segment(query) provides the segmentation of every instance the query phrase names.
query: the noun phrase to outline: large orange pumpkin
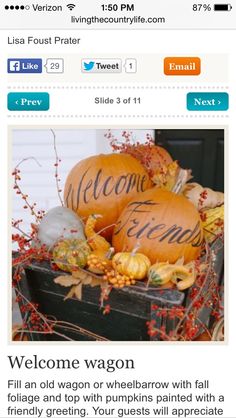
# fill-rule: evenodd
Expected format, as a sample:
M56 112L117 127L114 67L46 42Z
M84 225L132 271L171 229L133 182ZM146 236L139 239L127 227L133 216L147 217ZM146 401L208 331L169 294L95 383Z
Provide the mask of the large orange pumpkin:
M139 244L139 252L144 254L150 259L152 263L166 261L174 263L183 256L185 263L197 258L200 252L203 235L201 220L198 212L194 205L183 196L158 188L153 188L137 195L132 201L131 200L121 214L114 230L112 243L116 252L125 251L131 251Z
M139 160L147 171L151 177L155 174L162 172L163 168L164 168L169 164L173 162L172 158L168 152L162 147L152 144L145 145L139 144L141 145L127 146L125 152Z
M103 216L97 220L96 231L100 231L105 228L103 235L108 238L111 237L114 225L123 209L127 204L137 193L141 193L151 186L151 182L147 173L141 164L132 156L123 154L102 154L87 158L81 161L72 169L67 178L64 193L64 198L66 206L79 214L79 216L86 219L90 214L99 214Z

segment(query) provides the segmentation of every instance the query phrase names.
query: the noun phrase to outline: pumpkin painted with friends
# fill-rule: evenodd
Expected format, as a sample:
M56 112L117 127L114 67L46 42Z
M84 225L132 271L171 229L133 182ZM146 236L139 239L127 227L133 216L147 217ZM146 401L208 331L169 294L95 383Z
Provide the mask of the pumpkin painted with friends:
M195 206L183 196L158 188L153 188L137 195L132 201L131 200L121 214L117 222L113 235L112 244L116 252L121 252L125 247L125 251L131 251L139 243L139 251L148 257L153 264L157 262L167 262L174 263L183 256L185 263L196 259L200 254L203 237L203 231L200 216Z
M92 214L99 214L103 216L96 222L96 232L103 230L102 234L107 238L111 237L114 225L123 209L132 198L138 193L142 193L151 186L151 182L147 173L139 161L130 155L120 154L102 154L90 157L81 161L72 169L67 178L64 191L64 198L66 206L73 210L81 217L86 219Z

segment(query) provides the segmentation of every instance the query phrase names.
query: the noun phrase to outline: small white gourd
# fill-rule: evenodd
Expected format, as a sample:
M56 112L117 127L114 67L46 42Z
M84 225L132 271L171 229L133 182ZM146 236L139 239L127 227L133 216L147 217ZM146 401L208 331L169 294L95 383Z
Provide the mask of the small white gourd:
M38 230L38 239L40 242L40 244L45 244L49 248L53 247L56 242L61 239L81 239L85 240L84 230L84 226L82 221L75 212L67 208L62 206L58 206L51 209L47 212L41 221Z

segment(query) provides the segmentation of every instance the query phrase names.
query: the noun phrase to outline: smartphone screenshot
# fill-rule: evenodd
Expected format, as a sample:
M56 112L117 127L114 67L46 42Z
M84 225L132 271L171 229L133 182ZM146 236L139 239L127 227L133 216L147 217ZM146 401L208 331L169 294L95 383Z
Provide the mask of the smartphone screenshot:
M55 418L59 417L118 418L158 417L175 418L236 418L235 393L236 353L235 310L235 181L236 95L235 91L236 57L235 45L236 23L236 4L216 1L168 0L87 1L83 0L1 0L0 11L1 192L1 283L0 418Z

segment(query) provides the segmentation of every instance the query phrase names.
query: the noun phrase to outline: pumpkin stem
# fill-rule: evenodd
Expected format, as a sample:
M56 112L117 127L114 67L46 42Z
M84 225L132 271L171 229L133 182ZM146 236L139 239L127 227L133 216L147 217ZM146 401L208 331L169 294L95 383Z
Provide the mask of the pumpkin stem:
M190 169L185 169L179 168L179 169L175 183L171 191L177 194L183 193L182 192L182 191L186 183L192 178L191 171Z
M134 256L136 254L138 250L141 246L140 241L139 243L139 240L133 249L131 253L131 256Z
M101 218L104 217L100 214L92 214L91 216L95 219Z
M106 258L109 260L111 260L112 256L114 255L115 251L113 247L110 247L107 253L106 254Z

